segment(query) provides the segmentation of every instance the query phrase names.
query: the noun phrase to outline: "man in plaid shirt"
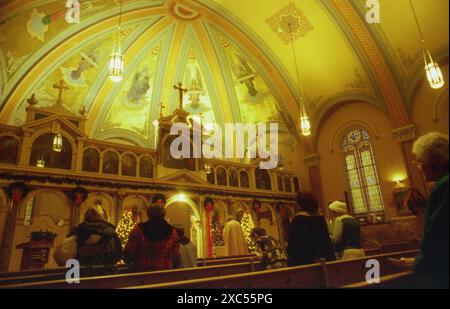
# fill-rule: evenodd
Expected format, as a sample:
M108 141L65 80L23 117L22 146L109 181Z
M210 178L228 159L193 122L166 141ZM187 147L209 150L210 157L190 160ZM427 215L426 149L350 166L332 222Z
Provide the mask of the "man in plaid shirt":
M165 211L163 207L156 203L147 210L149 221L138 224L130 234L127 244L124 250L124 258L126 263L131 265L133 269L138 271L161 270L176 268L180 262L179 245L179 239L176 230L164 219Z

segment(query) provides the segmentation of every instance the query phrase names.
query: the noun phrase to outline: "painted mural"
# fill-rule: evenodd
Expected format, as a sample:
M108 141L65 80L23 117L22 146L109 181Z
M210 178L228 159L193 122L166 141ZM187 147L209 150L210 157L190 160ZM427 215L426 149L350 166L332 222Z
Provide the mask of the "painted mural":
M136 66L128 71L113 102L101 127L99 134L112 129L120 129L130 131L149 141L152 135L150 135L153 130L153 126L150 121L151 101L154 89L153 89L157 68L161 45L159 44L151 48L146 57L139 62Z

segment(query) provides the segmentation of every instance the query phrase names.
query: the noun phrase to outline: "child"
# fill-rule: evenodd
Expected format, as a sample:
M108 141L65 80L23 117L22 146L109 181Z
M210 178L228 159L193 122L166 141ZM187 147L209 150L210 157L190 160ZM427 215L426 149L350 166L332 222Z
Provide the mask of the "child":
M286 254L278 240L277 240L270 236L266 236L266 230L260 227L255 227L252 231L250 235L252 239L256 246L256 254L260 259L265 269L271 269L287 267L287 258Z

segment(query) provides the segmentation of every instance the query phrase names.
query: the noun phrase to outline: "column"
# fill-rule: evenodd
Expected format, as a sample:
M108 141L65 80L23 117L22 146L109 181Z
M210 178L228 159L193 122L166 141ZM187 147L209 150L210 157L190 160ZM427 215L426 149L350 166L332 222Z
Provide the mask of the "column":
M9 264L11 256L15 232L16 222L17 213L20 208L21 202L16 202L8 201L11 203L10 206L11 207L7 212L4 229L3 230L3 234L1 239L0 254L0 272L7 272L9 268Z
M323 192L319 164L319 157L318 153L314 153L304 157L304 162L308 170L310 179L311 189L312 192L316 198L318 202L323 215L328 217L328 210L324 202Z

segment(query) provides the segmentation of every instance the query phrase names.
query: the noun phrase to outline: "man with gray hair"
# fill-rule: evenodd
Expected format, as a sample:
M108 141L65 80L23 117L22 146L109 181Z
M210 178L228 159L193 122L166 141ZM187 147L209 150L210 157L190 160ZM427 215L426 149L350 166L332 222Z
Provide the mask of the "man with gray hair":
M423 237L420 246L420 252L415 258L411 259L402 258L399 264L405 266L413 266L416 280L415 284L419 287L436 288L449 288L449 201L448 196L449 192L448 183L448 164L449 154L448 135L443 134L436 132L432 132L418 138L413 145L412 152L416 158L414 162L421 171L426 181L435 182L434 186L426 202L425 208Z

